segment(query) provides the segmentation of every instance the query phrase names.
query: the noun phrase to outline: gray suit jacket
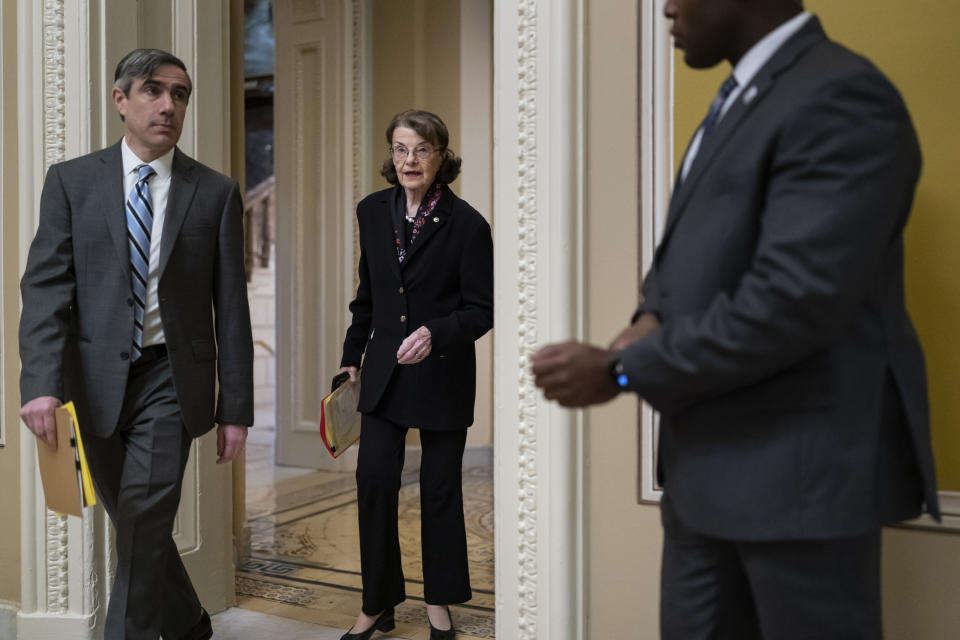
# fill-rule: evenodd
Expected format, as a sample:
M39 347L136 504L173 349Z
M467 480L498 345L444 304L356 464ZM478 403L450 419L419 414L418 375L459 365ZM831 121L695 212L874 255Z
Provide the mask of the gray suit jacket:
M814 17L774 55L737 99L700 150L686 179L674 189L664 233L645 283L639 312L656 313L663 326L625 350L622 356L631 387L661 412L659 468L666 492L685 525L708 535L745 540L822 538L862 534L884 521L918 515L922 501L933 515L938 513L929 431L924 359L904 302L903 235L922 161L910 117L898 92L872 64L829 40Z
M82 428L98 436L106 436L115 431L125 392L133 334L133 309L120 143L49 168L40 200L40 220L21 283L23 310L20 324L21 404L44 394L75 403ZM253 424L252 343L243 256L241 195L235 182L175 150L162 243L158 289L160 311L174 383L185 427L195 437L207 432L216 422L247 425ZM214 389L219 371L219 397Z

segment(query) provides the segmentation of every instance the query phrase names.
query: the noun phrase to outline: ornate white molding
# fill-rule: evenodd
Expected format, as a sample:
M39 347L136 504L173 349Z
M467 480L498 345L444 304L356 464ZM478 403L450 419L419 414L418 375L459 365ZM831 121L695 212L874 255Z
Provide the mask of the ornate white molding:
M44 89L43 126L44 173L52 165L65 159L66 143L66 114L64 0L43 0L43 85ZM69 556L69 540L66 517L47 511L46 516L46 604L48 612L56 614L66 613L68 607L69 591L68 560Z
M370 160L365 152L364 137L365 107L363 86L364 78L365 42L364 16L365 12L364 0L349 0L351 51L350 67L351 87L351 156L350 160L351 172L349 178L351 189L351 199L352 207L345 214L347 218L345 225L349 232L349 244L352 248L349 264L356 264L359 254L359 227L353 223L355 209L365 192L363 176L363 164ZM350 273L347 296L351 297L359 282L359 277L356 269L350 269Z
M579 415L545 402L533 382L527 358L545 343L581 337L582 196L582 0L517 0L494 4L494 166L495 324L494 345L496 541L497 569L497 636L528 640L547 637L556 640L583 638L584 596L582 589L582 450L579 445Z
M69 592L68 559L69 553L68 548L69 540L66 516L61 516L48 510L46 520L47 537L46 535L47 611L56 614L61 614L67 612Z
M18 147L19 220L20 258L21 267L35 228L41 184L48 167L87 150L83 146L91 125L89 94L84 90L92 63L88 28L91 17L90 4L60 0L20 0L18 7L18 115L20 140ZM36 465L36 446L33 438L22 438L20 447L21 555L21 607L18 613L18 637L25 639L56 636L89 639L98 631L94 611L103 589L95 554L94 522L101 512L90 512L82 520L64 517L46 510Z
M44 0L43 11L43 53L44 101L43 115L44 119L44 169L64 159L66 147L65 35L64 24L64 0Z
M520 570L517 583L519 608L519 639L524 640L537 638L537 393L528 364L529 357L537 348L537 28L537 0L522 0L519 5L517 77L518 81L518 136L519 160L517 169L518 181L518 268L519 272L517 329L519 338L518 433L519 476L518 481L519 523L518 532L519 542L518 557Z

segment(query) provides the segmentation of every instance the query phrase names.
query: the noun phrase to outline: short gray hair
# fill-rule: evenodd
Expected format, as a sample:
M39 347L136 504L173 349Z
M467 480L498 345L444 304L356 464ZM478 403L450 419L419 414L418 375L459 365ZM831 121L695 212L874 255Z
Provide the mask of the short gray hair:
M182 69L187 76L188 82L188 91L192 93L192 81L184 63L177 57L163 50L140 48L132 51L122 58L115 69L115 85L128 97L133 84L136 79L150 79L159 67L166 65L172 65Z

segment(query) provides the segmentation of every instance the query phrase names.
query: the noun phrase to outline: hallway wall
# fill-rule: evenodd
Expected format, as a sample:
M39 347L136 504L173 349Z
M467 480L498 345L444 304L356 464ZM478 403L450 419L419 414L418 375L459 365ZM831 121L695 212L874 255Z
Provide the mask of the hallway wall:
M19 456L21 427L18 415L19 399L18 381L19 365L17 341L18 309L18 230L17 145L16 0L0 0L0 226L0 291L3 297L0 302L0 406L2 425L5 439L0 451L0 532L0 601L18 602L20 598L20 527Z
M460 3L441 0L415 0L400 3L389 0L371 0L371 28L368 37L372 47L372 77L370 95L371 131L368 163L364 169L369 171L371 190L380 190L390 185L378 174L382 161L386 156L385 128L394 114L409 108L424 109L435 113L443 119L450 131L450 147L459 153L461 140L460 95ZM457 179L450 187L460 193L461 180Z
M638 105L637 32L637 3L611 3L604 0L586 0L586 11L586 258L586 341L606 345L629 321L638 301L639 217ZM584 433L586 445L584 515L586 529L586 638L634 638L639 640L656 639L658 626L660 527L658 506L638 503L638 403L635 396L625 393L611 403L586 411Z

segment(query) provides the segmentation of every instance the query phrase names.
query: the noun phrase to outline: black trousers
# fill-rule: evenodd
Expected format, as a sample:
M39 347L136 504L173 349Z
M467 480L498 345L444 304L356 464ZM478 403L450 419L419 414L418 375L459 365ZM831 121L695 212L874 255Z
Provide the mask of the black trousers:
M662 507L664 538L661 584L661 638L668 640L879 640L882 636L880 577L880 530L861 537L816 541L736 542L707 537L686 529L670 506L668 497L664 496Z
M116 529L117 566L105 623L104 640L156 640L162 633L163 639L178 640L183 637L201 620L201 605L183 564L172 536L173 525L179 503L183 476L188 457L191 440L182 423L168 360L164 358L132 367L117 430L108 439L85 435L84 444L97 493Z
M368 615L374 616L406 599L398 529L398 503L407 429L381 417L363 414L357 471L358 503L362 581L363 587L362 610ZM462 495L462 462L466 439L466 428L448 431L420 430L422 454L420 475L421 511L421 536L425 601L430 604L457 604L471 599Z

